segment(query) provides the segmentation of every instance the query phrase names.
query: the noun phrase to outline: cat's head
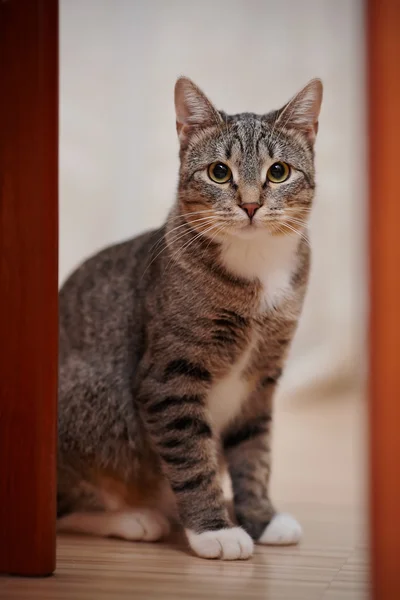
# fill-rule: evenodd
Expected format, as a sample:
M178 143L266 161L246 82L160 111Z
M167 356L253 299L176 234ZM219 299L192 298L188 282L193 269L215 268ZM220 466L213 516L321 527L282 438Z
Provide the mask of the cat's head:
M231 116L217 110L199 88L189 79L182 77L176 82L175 99L177 129L180 142L180 157L181 163L178 196L180 212L195 228L211 238L230 236L250 237L264 229L274 235L282 235L300 231L308 219L314 193L314 144L318 128L318 119L322 98L322 82L318 79L312 80L282 108L262 115L243 113Z

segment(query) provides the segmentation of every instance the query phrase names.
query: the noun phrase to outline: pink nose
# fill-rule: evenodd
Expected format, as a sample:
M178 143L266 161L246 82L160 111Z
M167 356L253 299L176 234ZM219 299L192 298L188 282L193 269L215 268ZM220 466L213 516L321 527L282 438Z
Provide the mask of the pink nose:
M251 220L256 212L260 207L261 206L257 203L245 203L247 204L242 204L241 207L248 215L250 219Z

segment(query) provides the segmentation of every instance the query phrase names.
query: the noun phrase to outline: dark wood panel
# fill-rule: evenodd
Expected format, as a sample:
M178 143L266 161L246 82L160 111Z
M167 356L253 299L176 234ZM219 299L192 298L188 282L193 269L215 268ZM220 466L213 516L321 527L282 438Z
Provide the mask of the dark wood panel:
M58 185L57 181L58 145L58 0L2 0L0 4L0 320L0 572L27 575L44 575L53 572L55 565L57 341Z
M374 600L392 600L400 598L400 521L399 517L400 497L400 233L400 114L400 0L369 0L367 6L369 98L369 174L370 196L369 206L370 264L370 451L371 529L373 594Z

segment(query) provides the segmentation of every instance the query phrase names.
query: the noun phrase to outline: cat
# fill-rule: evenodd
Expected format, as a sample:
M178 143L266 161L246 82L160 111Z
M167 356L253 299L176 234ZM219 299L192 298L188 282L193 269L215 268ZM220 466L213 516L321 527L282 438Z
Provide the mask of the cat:
M263 544L297 544L303 532L294 517L276 511L269 497L271 450L272 401L299 318L308 281L310 254L307 232L315 188L314 147L322 98L322 82L313 79L281 109L260 116L252 113L230 115L218 110L189 78L181 77L175 87L176 124L180 145L180 171L176 201L163 227L107 249L83 263L60 289L59 447L58 452L58 529L153 542L167 535L174 518L183 526L191 550L200 557L230 560L250 558L255 542ZM225 463L232 482L234 521L228 513L221 483L221 467Z

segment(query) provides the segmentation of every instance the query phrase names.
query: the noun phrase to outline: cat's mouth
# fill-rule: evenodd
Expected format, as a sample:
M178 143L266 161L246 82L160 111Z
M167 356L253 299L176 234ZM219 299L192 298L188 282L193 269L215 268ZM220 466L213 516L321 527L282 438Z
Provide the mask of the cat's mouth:
M268 229L262 221L250 220L248 222L242 223L240 227L236 227L234 231L235 236L247 239L259 235L263 231L268 233Z
M238 227L235 228L235 234L239 237L250 238L263 232L276 236L290 235L294 233L298 233L301 228L297 223L288 223L283 215L277 216L268 216L261 219L256 218L243 223Z

